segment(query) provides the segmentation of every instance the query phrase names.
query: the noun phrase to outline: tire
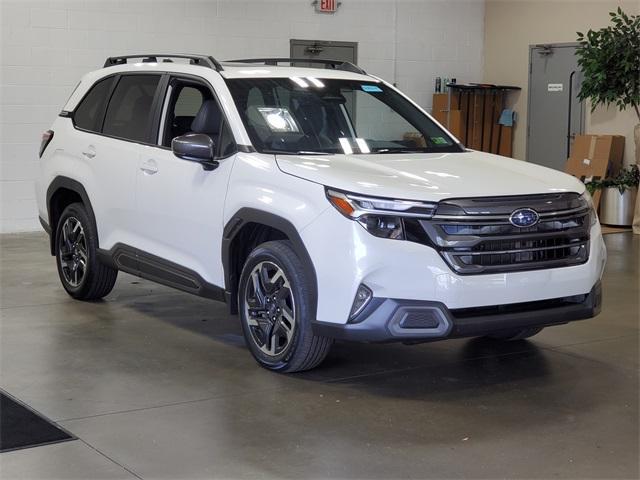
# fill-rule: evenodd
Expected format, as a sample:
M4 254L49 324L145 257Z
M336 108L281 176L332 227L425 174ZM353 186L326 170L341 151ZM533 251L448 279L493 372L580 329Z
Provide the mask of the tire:
M507 341L514 341L521 340L532 337L542 331L544 327L531 327L533 328L528 328L516 330L510 330L494 334L487 335L487 337L498 340Z
M301 261L288 241L270 241L257 246L249 255L242 270L238 292L238 302L242 327L246 343L257 362L266 369L283 373L290 373L312 369L321 363L328 353L333 342L332 339L315 335L312 330L312 317L311 300L313 293L313 284Z
M97 256L98 241L95 223L81 203L72 203L65 208L57 224L55 234L55 247L57 268L62 285L68 294L75 299L82 300L94 300L102 298L112 290L116 280L118 271L100 262Z

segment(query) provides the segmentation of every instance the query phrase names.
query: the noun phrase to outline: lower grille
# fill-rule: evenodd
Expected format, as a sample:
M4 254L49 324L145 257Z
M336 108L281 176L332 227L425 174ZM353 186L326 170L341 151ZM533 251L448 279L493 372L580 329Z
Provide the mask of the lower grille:
M589 294L580 295L544 300L511 304L477 307L454 309L450 310L451 315L457 319L506 314L514 314L533 311L538 312L546 309L570 306L582 303L586 300Z
M589 258L590 208L583 199L576 194L564 194L448 200L440 204L433 219L418 221L431 245L436 248L448 264L457 274L468 274L510 272L563 267L585 263ZM521 208L534 209L541 219L535 225L528 227L513 226L509 219L513 211ZM413 228L414 235L417 229Z

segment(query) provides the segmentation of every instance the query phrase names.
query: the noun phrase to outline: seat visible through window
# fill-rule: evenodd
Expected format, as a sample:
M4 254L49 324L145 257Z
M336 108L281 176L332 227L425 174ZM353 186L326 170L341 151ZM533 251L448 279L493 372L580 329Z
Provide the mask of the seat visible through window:
M148 141L150 115L154 96L160 79L160 75L126 75L121 78L116 87L108 106L104 122L103 133L115 137L142 142Z

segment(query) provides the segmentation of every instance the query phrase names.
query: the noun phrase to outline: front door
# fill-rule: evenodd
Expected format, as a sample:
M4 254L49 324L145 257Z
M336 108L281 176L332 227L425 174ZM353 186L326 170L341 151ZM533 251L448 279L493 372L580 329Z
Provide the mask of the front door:
M209 119L200 120L197 133L206 133L212 137L216 146L219 167L214 170L204 170L201 164L176 157L171 150L171 139L192 132L194 119L205 110L212 116L212 108L200 109L205 102L212 102L220 108L209 84L191 79L174 77L169 80L162 110L157 146L143 146L137 175L136 202L138 218L138 229L143 240L137 247L141 255L149 254L191 271L181 279L179 268L170 267L174 279L168 281L179 287L189 287L180 281L190 282L189 276L194 272L207 282L220 287L224 285L221 257L221 245L223 225L223 209L227 186L235 154L233 139L227 123L220 110ZM160 267L166 267L165 263L160 263ZM207 126L203 132L202 124Z
M528 114L527 161L563 171L575 136L583 132L584 126L583 104L577 97L581 82L581 74L575 53L577 44L556 44L530 46L530 60Z

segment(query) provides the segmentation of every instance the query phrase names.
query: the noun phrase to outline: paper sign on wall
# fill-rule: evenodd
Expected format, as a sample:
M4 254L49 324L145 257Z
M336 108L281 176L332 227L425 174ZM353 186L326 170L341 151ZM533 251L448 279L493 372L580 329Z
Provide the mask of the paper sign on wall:
M563 84L561 83L549 83L548 86L548 92L562 92L563 90Z

